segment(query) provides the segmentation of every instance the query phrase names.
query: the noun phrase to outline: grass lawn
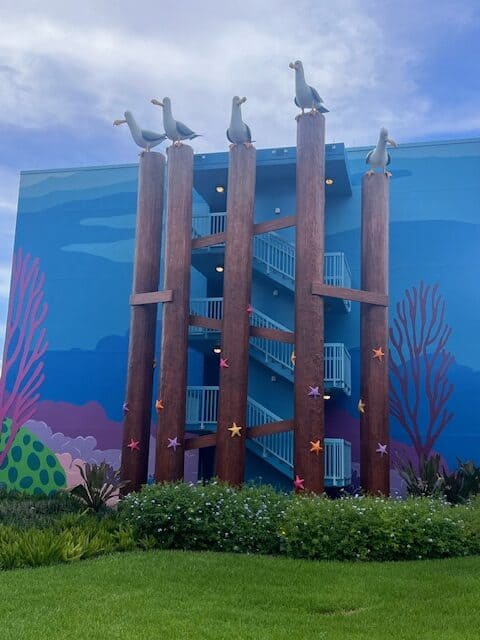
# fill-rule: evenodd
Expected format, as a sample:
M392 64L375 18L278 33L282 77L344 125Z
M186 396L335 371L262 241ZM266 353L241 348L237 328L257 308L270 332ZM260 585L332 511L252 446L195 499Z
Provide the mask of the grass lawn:
M414 640L477 639L480 635L480 557L403 563L361 564L314 562L255 556L181 552L145 552L112 555L75 564L0 573L0 636L2 640L128 639L189 640L319 640L323 639Z

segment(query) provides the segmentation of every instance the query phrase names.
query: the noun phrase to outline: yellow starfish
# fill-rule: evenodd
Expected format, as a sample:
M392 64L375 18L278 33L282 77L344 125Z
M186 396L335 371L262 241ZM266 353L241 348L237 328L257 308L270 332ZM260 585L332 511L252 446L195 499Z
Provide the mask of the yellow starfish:
M237 436L240 437L241 435L240 430L241 432L242 427L238 426L235 422L233 422L231 427L228 428L229 431L231 431L231 437Z

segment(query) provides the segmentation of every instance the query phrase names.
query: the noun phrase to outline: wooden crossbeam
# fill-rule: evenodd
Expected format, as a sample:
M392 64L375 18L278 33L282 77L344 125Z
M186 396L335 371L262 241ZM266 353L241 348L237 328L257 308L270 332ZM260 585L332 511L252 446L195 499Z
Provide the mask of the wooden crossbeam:
M226 234L223 232L220 233L212 234L193 239L192 242L192 249L204 248L216 245L225 243Z
M132 306L144 305L162 303L171 302L173 299L173 290L164 290L166 291L161 291L142 293L133 294L130 296L129 303Z
M272 434L285 432L293 430L294 426L294 420L284 420L278 422L268 423L247 428L246 435L247 439L252 439ZM216 433L212 433L185 439L185 451L196 449L214 446L216 445Z
M293 226L296 224L296 216L293 215L254 224L252 231L253 235L257 235ZM193 239L192 242L192 249L196 249L209 247L225 243L226 239L226 232L219 232L221 233L212 234Z
M338 287L328 285L318 282L313 282L312 287L312 294L326 297L330 297L353 301L377 306L388 307L389 299L387 295L375 292Z
M184 447L186 451L196 449L208 447L216 445L216 433L213 433L204 435L186 439Z
M257 235L285 228L291 227L296 225L296 215L292 215L288 216L254 224L253 227L253 234Z
M257 327L252 326L250 329L250 336L254 337L258 337L281 342L285 343L294 344L295 338L294 333L289 331L285 331L276 329Z
M280 433L289 431L294 429L294 419L290 420L286 420L250 427L247 430L247 438L251 439L276 433Z
M194 326L201 327L207 329L211 329L221 331L222 327L222 320L218 319L211 318L203 316L199 316L191 314L189 317L189 325Z

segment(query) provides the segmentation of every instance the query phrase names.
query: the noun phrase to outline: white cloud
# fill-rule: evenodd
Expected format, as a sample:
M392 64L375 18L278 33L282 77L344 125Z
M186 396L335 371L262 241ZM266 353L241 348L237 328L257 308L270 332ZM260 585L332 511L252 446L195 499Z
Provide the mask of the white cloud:
M474 105L460 119L447 109L438 111L413 79L412 70L425 55L425 39L395 38L395 23L387 28L376 19L378 3L344 0L336 3L335 9L327 2L273 0L257 4L244 0L239 11L239 2L140 3L141 9L124 1L115 2L116 12L108 2L87 2L74 12L62 3L24 3L30 11L8 10L0 26L0 73L3 77L0 110L5 121L39 129L58 126L94 129L105 128L127 108L131 108L148 127L160 127L160 112L148 104L149 97L171 95L176 115L205 136L194 143L198 151L217 150L226 146L224 132L228 122L231 95L241 93L250 97L244 112L260 148L294 143L293 73L286 67L291 59L303 58L309 81L317 87L331 111L328 118L328 138L353 144L367 144L374 140L380 123L389 126L400 140L434 132L478 126L478 106ZM456 24L447 6L445 14L459 30L465 24L459 19ZM416 32L426 29L424 20ZM440 30L440 20L431 19Z

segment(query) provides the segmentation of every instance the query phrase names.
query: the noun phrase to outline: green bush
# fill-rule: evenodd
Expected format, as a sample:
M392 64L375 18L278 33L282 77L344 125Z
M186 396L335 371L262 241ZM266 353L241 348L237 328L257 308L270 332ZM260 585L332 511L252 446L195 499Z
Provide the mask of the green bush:
M148 486L139 493L128 496L120 506L120 512L125 521L132 526L138 539L148 544L163 548L210 550L272 554L280 552L281 540L278 523L283 518L288 501L288 496L277 492L269 487L246 486L239 490L213 481L206 484L189 485L182 483L165 484Z
M333 560L399 560L450 557L480 552L480 502L454 507L439 499L419 498L400 500L365 497L347 497L337 500L311 495L284 495L266 487L245 487L238 490L213 482L191 486L182 483L153 485L125 499L120 507L120 517L133 528L138 544L146 548L202 549L275 554L282 553L292 557Z
M33 567L80 560L111 552L132 550L137 547L132 529L126 525L119 522L118 518L114 515L100 519L93 516L76 514L58 518L49 529L31 528L27 530L8 526L0 526L0 570L12 569L26 567Z
M63 514L73 513L77 513L85 508L81 502L66 492L59 492L50 496L41 495L39 496L33 496L19 492L10 492L0 491L0 525L11 525L19 528L38 527L48 527Z
M298 497L292 499L282 524L282 533L285 552L292 557L331 560L405 560L459 556L469 553L471 547L463 516L464 510L453 508L440 500L421 498L402 500L363 497L359 498L348 498L332 501L322 497Z

